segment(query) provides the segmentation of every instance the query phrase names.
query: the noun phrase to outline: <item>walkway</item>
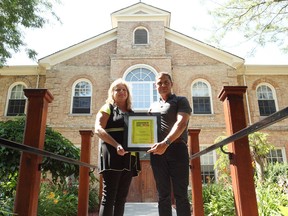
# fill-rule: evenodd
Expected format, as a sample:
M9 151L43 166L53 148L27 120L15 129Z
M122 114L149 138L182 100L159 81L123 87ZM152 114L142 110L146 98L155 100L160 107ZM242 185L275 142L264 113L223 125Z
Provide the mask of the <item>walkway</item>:
M148 202L143 203L133 202L127 202L125 206L125 211L124 216L158 216L158 205L156 202L152 202L148 203ZM98 212L96 213L90 213L89 216L98 216ZM172 208L172 212L173 216L176 216L176 210Z
M156 202L148 203L134 203L128 202L130 203L126 203L125 207L125 211L124 216L158 216L158 205ZM176 216L176 212L174 208L173 211L173 216Z

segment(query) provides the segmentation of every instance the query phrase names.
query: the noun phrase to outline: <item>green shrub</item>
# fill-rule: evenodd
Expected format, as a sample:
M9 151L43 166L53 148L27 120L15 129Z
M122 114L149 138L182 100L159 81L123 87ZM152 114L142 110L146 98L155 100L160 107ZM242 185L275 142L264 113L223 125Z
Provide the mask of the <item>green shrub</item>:
M210 216L218 215L233 216L235 215L234 198L233 200L232 188L228 185L218 184L214 183L216 184L212 184L204 185L203 190L203 195L204 209L205 215Z
M48 185L47 182L42 184L39 196L39 215L43 216L48 215L56 215L61 216L64 211L67 215L72 216L77 214L78 186L79 166L44 157L42 165L42 176L44 180L50 172L52 181ZM12 215L19 169L20 155L19 151L2 147L0 145L0 215ZM80 149L59 133L47 126L46 130L44 150L60 155L77 160L80 158ZM22 117L4 122L0 122L0 137L6 139L20 143L23 143L23 137L25 125L25 118ZM97 185L96 178L93 173L90 174L91 180L90 196L89 207L90 211L95 211L99 204L98 200ZM76 178L73 183L73 186L65 180L72 175ZM60 213L60 209L61 209L67 209ZM53 193L54 195L52 200Z
M65 184L56 184L50 181L46 181L41 184L41 188L39 196L38 209L38 216L73 216L77 215L78 201L78 181L71 181L71 179ZM91 180L89 192L89 212L96 212L99 206L98 197L98 191L97 184L93 184Z
M75 185L67 186L69 185L61 186L61 188L59 184L54 184L53 182L49 183L50 182L46 183L41 183L41 188L39 196L38 209L38 215L41 216L73 216L77 215L78 198L77 191L77 185Z
M288 205L288 165L286 164L274 163L276 164L269 164L265 172L265 182L258 181L256 190L258 205L258 210L260 215L273 215L278 216L287 215L287 211Z

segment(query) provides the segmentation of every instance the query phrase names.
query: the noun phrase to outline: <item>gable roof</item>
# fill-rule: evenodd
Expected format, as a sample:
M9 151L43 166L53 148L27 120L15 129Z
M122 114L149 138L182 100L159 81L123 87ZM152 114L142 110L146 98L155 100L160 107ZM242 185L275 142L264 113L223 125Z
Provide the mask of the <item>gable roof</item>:
M123 22L136 21L163 21L165 28L165 38L173 42L181 45L195 51L224 63L234 68L238 68L244 64L244 59L232 54L216 48L193 38L170 29L170 19L171 13L166 11L144 3L140 2L125 8L117 11L111 14L112 25L112 29L108 31L86 40L62 50L61 50L43 58L38 61L39 65L44 67L48 69L52 66L100 46L113 40L117 39L117 27L119 21Z
M165 27L170 27L170 21L171 13L153 6L141 2L117 11L111 14L112 25L112 29L118 26L118 22L121 21L163 21Z

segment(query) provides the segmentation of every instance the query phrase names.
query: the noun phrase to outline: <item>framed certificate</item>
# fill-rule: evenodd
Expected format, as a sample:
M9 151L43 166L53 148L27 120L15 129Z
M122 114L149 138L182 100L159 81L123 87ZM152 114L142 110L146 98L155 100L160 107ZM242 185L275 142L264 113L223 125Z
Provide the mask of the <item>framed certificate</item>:
M151 147L154 143L158 142L158 136L157 131L160 126L160 113L131 113L127 115L125 115L125 127L124 125L125 133L123 147L126 151L146 151L151 148Z

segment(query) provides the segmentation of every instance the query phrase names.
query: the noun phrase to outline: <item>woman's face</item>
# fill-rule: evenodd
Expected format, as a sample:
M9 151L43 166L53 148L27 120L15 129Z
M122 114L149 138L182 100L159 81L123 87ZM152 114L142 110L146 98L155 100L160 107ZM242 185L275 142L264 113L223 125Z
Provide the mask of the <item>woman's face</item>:
M128 96L128 91L125 85L123 84L119 84L115 86L113 92L113 98L115 102L122 102L127 100Z

